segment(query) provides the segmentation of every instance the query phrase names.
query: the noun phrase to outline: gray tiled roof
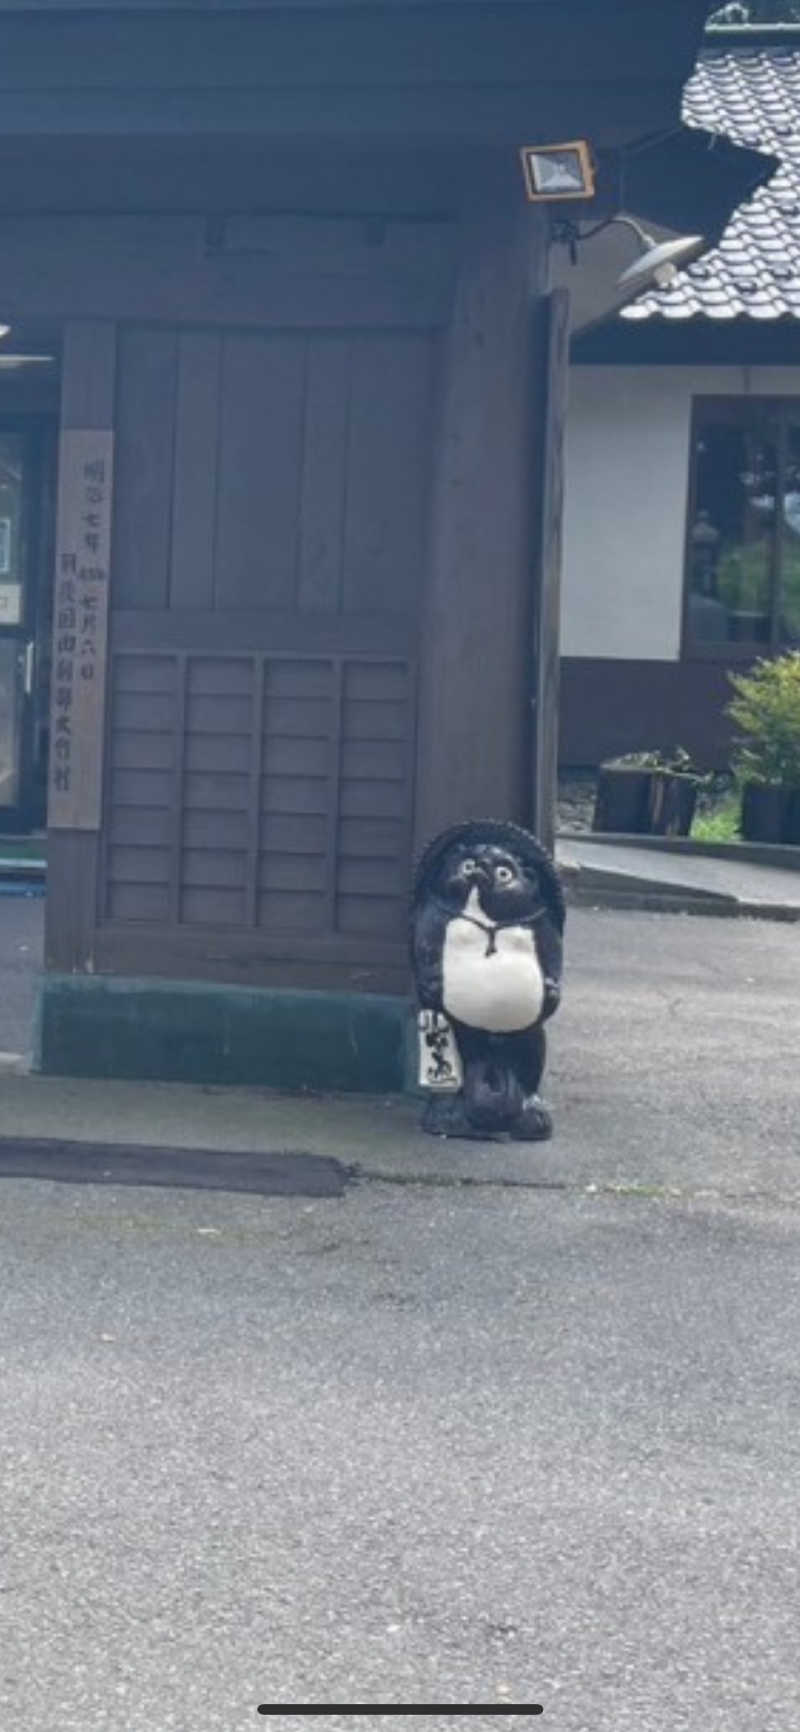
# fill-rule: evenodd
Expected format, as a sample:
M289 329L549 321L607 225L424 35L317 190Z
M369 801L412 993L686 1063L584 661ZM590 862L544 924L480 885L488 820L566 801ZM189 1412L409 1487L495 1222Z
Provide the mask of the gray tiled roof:
M622 318L639 321L658 315L674 321L701 315L715 320L800 318L800 43L797 47L752 47L705 51L684 92L684 118L687 123L727 137L733 142L773 153L782 163L775 175L735 211L718 246L682 271L672 288L646 293L622 311Z

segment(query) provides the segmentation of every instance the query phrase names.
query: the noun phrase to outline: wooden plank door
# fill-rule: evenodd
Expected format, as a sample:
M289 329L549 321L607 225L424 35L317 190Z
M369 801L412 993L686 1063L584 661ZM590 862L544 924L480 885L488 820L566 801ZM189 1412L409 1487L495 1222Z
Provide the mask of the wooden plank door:
M141 969L308 983L338 979L370 985L404 981L416 714L416 631L424 565L432 343L420 333L257 333L131 329L121 332L118 353L109 731L97 955L103 966L122 966L135 949Z

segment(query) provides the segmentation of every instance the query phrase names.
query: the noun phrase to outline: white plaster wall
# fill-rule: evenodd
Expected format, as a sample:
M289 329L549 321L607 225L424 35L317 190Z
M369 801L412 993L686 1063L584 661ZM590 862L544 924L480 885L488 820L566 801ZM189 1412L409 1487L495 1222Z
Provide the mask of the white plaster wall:
M566 447L566 480L562 606L562 654L574 657L674 660L679 657L688 482L691 403L694 396L731 394L800 395L800 368L750 367L578 366L571 368Z

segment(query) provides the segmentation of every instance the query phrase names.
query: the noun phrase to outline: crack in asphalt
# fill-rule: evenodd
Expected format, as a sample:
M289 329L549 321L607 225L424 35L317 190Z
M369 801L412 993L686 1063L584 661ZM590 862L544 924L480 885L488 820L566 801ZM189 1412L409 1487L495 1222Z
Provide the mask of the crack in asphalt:
M585 1182L518 1178L506 1175L480 1176L476 1175L407 1173L400 1174L355 1166L349 1173L356 1182L378 1183L398 1188L423 1187L434 1189L487 1189L537 1191L591 1197L615 1197L623 1200L677 1203L689 1201L722 1201L740 1204L765 1203L783 1207L800 1207L800 1193L786 1193L762 1190L735 1191L713 1186L684 1187L662 1186L645 1182Z

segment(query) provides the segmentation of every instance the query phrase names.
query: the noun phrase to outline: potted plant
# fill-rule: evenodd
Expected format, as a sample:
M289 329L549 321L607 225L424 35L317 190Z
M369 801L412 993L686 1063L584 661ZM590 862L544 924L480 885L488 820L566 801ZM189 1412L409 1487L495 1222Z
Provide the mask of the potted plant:
M699 788L703 778L693 765L688 753L680 747L669 753L654 751L627 754L604 763L600 766L593 824L594 832L688 836L690 831Z
M791 652L775 659L760 659L749 673L728 675L736 695L726 709L737 729L734 769L742 786L742 833L745 839L776 843L800 843L800 653Z

